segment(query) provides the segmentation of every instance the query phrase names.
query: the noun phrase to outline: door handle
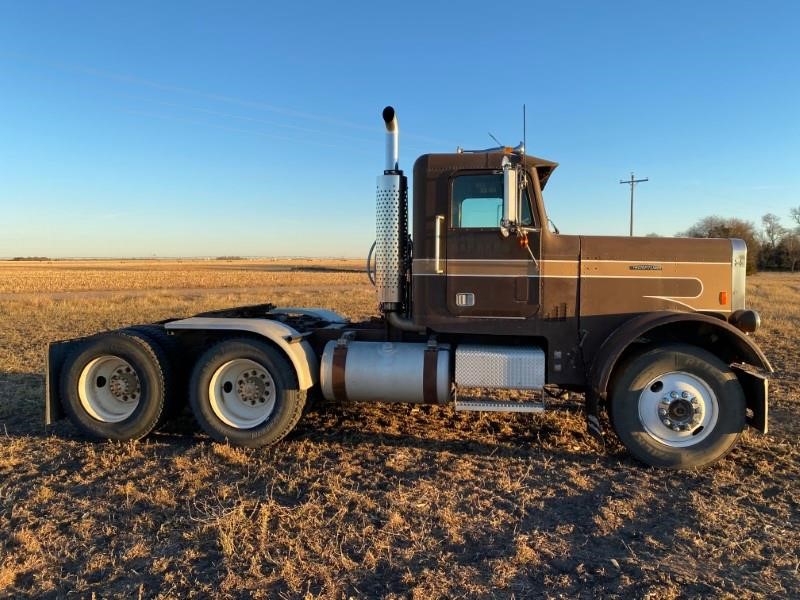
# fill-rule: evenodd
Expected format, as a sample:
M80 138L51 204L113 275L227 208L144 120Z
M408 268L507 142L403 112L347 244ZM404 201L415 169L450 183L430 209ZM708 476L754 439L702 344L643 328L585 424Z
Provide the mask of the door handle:
M444 273L444 269L442 268L441 245L441 235L445 217L442 215L435 215L435 247L434 251L435 267L435 273L440 274Z

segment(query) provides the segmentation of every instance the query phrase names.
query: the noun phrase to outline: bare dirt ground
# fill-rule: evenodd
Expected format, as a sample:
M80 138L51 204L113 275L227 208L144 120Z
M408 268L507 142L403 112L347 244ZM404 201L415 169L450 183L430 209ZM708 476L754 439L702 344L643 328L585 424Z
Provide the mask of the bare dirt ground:
M800 404L800 275L758 275L749 279L750 304L761 312L764 324L756 337L777 369L772 383L771 434L746 433L739 447L717 466L702 471L673 473L646 468L632 460L610 434L604 448L586 434L578 395L555 403L558 409L539 416L456 413L450 408L393 406L321 406L306 416L288 440L271 449L243 450L211 442L198 432L158 433L138 443L90 443L66 422L46 432L42 424L46 342L116 327L235 305L271 301L283 305L322 305L358 320L374 313L374 297L364 274L325 268L360 269L361 261L332 263L284 261L120 262L0 263L0 597L156 598L217 597L311 598L598 597L674 598L679 597L800 597L800 447L798 443Z

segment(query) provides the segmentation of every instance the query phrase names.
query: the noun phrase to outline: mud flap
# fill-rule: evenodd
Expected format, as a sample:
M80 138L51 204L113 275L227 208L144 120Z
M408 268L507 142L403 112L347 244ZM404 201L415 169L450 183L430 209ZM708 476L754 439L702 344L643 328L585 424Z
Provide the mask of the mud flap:
M586 393L585 413L587 429L590 434L600 442L604 444L604 433L599 419L600 401L600 397L595 391L590 389Z
M753 414L748 414L747 419L748 425L764 434L768 434L768 394L769 382L767 377L750 365L743 363L735 363L730 365L736 375L745 394L747 410Z
M65 417L64 411L59 398L59 385L61 373L65 357L74 345L75 341L67 341L65 342L51 342L49 345L46 359L45 380L45 409L44 413L45 425L48 426Z

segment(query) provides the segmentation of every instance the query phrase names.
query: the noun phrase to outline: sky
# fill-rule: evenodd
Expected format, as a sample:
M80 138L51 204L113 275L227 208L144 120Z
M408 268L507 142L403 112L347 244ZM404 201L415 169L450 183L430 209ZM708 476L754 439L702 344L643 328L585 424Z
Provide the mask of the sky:
M383 106L395 105L400 125L400 165L409 173L419 154L494 146L490 133L509 146L522 139L522 104L527 106L527 152L561 163L544 191L548 214L563 233L627 235L630 191L618 182L634 173L650 180L637 186L635 233L673 235L707 215L735 216L758 223L765 212L775 213L789 226L789 209L800 204L800 2L692 2L419 2L31 2L0 1L0 256L98 257L201 256L364 256L375 236L374 186L384 164Z

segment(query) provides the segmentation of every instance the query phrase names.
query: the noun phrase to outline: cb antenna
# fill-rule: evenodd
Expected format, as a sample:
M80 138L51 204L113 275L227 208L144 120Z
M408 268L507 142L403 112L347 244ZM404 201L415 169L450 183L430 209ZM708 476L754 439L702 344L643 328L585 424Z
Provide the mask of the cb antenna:
M526 139L526 105L527 104L523 103L523 146L522 151L523 163L524 165L524 158L527 144Z
M501 147L503 146L491 132L487 132L488 134L491 138L493 140Z

